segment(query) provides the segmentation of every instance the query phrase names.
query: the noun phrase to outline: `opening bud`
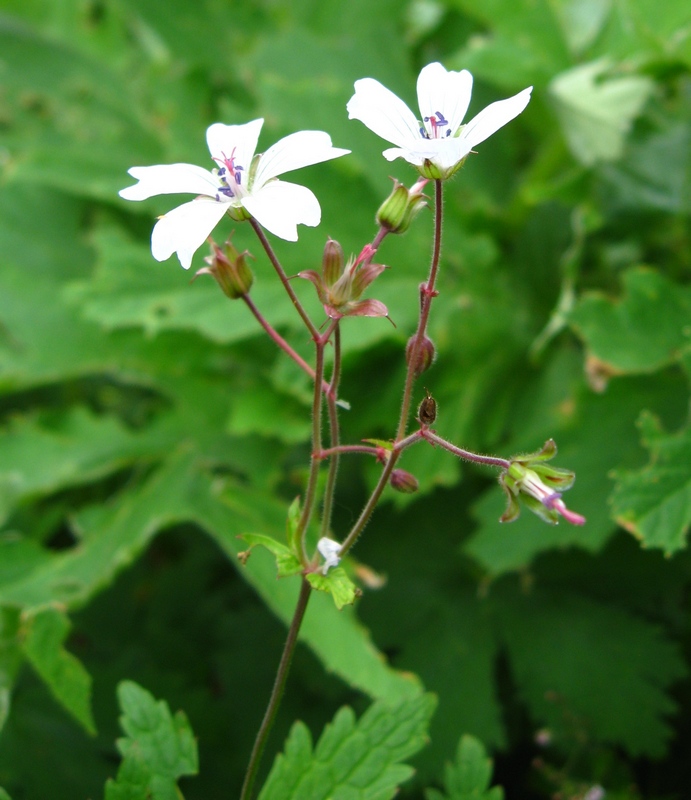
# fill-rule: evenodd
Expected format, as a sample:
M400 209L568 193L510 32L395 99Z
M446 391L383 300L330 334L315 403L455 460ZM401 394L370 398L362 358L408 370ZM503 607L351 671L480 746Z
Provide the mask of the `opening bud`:
M555 442L550 439L536 452L512 457L509 468L499 477L499 481L507 497L508 506L500 521L505 522L514 521L520 514L519 499L533 512L549 523L557 524L559 515L574 525L583 525L586 521L583 516L568 509L562 499L562 492L572 487L576 475L571 471L549 466L546 462L555 456L557 451Z
M237 299L247 294L253 284L253 274L247 263L248 252L239 253L229 239L221 248L215 242L211 241L212 254L204 259L208 266L197 271L195 278L200 275L211 275L217 282L226 296L232 299Z
M408 341L406 347L406 362L413 369L414 377L419 377L432 366L436 357L436 350L432 341L426 335L418 340L417 335L413 335ZM416 348L416 341L418 344Z
M394 187L392 192L379 209L376 215L377 223L392 233L404 233L422 208L427 204L427 197L421 192L428 180L422 177L410 190L394 178Z
M419 484L416 478L410 473L401 469L394 469L391 474L390 479L390 484L393 489L402 493L409 494L415 493L419 489Z

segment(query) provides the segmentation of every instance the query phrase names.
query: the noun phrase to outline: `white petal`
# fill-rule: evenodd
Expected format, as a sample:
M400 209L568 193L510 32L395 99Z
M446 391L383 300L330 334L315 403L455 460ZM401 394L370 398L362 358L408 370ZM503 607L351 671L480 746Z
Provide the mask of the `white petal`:
M242 200L242 204L261 225L275 235L290 242L298 239L297 224L302 224L312 227L317 226L321 219L321 210L317 199L313 193L305 187L285 181L274 180Z
M153 257L159 261L164 261L176 252L182 266L186 269L190 267L193 254L203 243L229 207L228 203L221 203L209 198L202 197L184 204L170 211L157 222L152 232L151 243Z
M471 148L483 141L521 113L527 105L530 99L532 87L530 87L510 98L490 104L467 124L461 132L461 137L466 140Z
M417 87L418 102L423 121L439 112L445 117L449 124L445 128L451 129L452 135L461 124L469 106L472 91L473 79L471 74L466 69L459 72L447 71L440 63L436 62L423 67L418 78ZM426 122L427 130L432 134L432 127Z
M402 100L376 80L368 78L355 81L355 93L348 102L347 107L350 119L358 119L380 137L401 147L408 147L413 142L421 138L419 123L412 112Z
M261 156L253 186L259 188L271 179L290 171L329 160L349 153L351 151L333 147L330 136L326 132L320 131L300 131L285 137L272 146Z
M422 166L426 158L408 148L388 148L381 153L388 161L392 161L399 157L404 158L407 162L416 166Z
M144 200L153 196L165 194L186 193L201 194L213 197L218 189L218 182L210 171L194 165L182 163L167 165L160 165L144 167L133 167L127 171L134 178L140 182L122 190L118 194L125 199L132 200Z
M316 547L325 560L322 570L323 574L326 574L329 568L337 566L340 560L339 554L342 546L337 542L326 537L321 537L318 542Z
M212 158L229 158L233 157L235 166L240 166L248 173L254 155L256 151L259 136L264 120L258 119L242 125L227 125L220 123L214 123L208 128L206 133L207 143Z

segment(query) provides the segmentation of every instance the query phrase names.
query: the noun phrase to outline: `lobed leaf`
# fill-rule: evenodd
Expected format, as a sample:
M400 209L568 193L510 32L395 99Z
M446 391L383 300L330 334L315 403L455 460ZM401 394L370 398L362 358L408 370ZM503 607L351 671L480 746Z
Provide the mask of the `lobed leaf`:
M479 740L466 734L459 741L455 763L446 765L445 774L445 782L446 795L434 790L426 790L426 800L503 800L504 794L501 787L489 788L492 774L492 760L486 756L485 748Z
M21 644L23 653L58 701L90 734L96 734L96 729L91 710L91 677L80 661L62 646L71 626L68 617L55 607L26 612L22 615Z
M639 421L644 443L650 452L650 462L640 470L630 471L619 470L615 473L616 485L611 497L612 511L614 517L620 525L640 539L643 546L661 548L667 556L686 547L691 517L691 430L688 426L675 434L666 434L659 422L653 415L645 412Z
M196 775L198 771L198 758L196 741L185 715L180 710L173 717L165 701L158 701L147 691L132 681L123 681L118 686L118 698L122 713L120 723L127 736L118 740L117 745L123 759L116 780L111 779L106 783L105 800L140 800L144 797L154 800L179 800L181 796L175 783L182 776Z
M301 721L294 725L286 743L284 752L277 757L258 800L387 800L395 795L400 784L412 776L413 769L399 762L420 750L427 741L427 730L436 702L432 695L427 694L392 705L382 702L373 704L358 721L350 707L341 708L325 730L314 749L309 731Z
M676 361L691 348L691 331L688 322L691 317L691 289L676 284L660 272L640 267L627 270L622 277L624 292L620 299L614 300L599 293L590 293L581 298L569 316L570 322L585 342L591 356L603 364L605 369L613 373L636 373L653 372Z

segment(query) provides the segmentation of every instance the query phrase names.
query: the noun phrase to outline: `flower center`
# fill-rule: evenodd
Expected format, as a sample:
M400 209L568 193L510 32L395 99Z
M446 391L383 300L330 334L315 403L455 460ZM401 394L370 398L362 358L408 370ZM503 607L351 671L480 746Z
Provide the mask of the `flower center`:
M451 129L448 121L439 110L433 116L423 118L425 125L420 127L420 132L423 138L430 139L448 138L451 134Z
M229 201L239 197L246 193L246 189L242 185L242 175L244 171L244 167L235 163L235 147L229 158L223 152L221 158L215 157L211 157L220 165L215 172L219 181L219 187L216 196L216 201Z

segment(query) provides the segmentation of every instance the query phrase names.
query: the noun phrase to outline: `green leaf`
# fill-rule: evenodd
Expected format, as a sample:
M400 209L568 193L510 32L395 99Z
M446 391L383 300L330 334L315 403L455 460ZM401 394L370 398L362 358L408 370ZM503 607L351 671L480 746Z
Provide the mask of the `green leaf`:
M196 775L198 771L198 758L196 741L184 713L180 710L173 717L165 701L158 701L147 691L132 681L123 681L118 686L118 698L122 713L120 723L127 736L118 740L117 745L123 759L116 780L111 779L106 783L105 800L141 800L145 797L154 800L179 800L181 796L175 782L182 776Z
M9 607L0 607L0 733L3 728L9 714L11 702L11 693L22 659L19 637L21 622L20 614L18 609Z
M78 659L62 647L71 626L68 617L56 608L45 608L36 611L26 612L22 615L22 649L26 657L59 702L89 733L96 734L96 729L91 710L91 677Z
M660 627L614 606L560 592L534 590L527 595L516 587L513 591L498 590L501 632L508 650L513 678L537 725L546 725L557 739L566 742L587 740L620 746L633 756L661 757L672 731L668 718L677 708L669 693L669 685L687 675L688 670L676 643L671 642Z
M235 563L242 546L237 537L249 529L282 530L285 524L285 505L264 493L231 484L224 490L187 447L181 447L143 484L114 499L112 503L86 508L76 515L75 522L82 544L77 548L49 555L33 546L0 539L0 547L12 552L13 564L5 583L0 583L0 602L31 607L58 601L72 608L81 607L100 589L109 584L124 567L136 559L161 529L182 522L195 523L208 532ZM414 676L402 674L390 668L372 643L367 630L347 607L338 613L330 599L321 593L315 593L301 630L301 637L321 659L325 666L351 685L375 698L395 698L420 694L420 683ZM240 572L252 584L272 610L288 624L292 617L299 588L296 581L276 581L275 560L258 552Z
M373 704L358 721L350 708L342 707L325 730L314 750L308 728L301 721L294 725L286 743L284 753L277 756L268 778L259 796L259 800L362 800L387 800L395 795L400 784L412 776L414 769L399 762L416 753L426 744L429 721L436 704L435 698L427 693L393 706L382 702Z
M463 735L459 742L455 763L447 765L445 771L445 787L447 796L435 790L427 790L426 795L427 800L503 800L504 794L500 786L489 789L492 773L492 761L487 756L483 744L477 739L469 735Z
M134 434L112 418L94 415L82 409L76 409L59 418L54 417L48 421L31 418L13 420L6 429L0 432L0 523L4 521L12 510L25 500L94 481L126 466L151 451L151 441L145 436Z
M0 800L12 800L9 794L1 787L0 788Z
M350 579L345 571L341 566L330 569L325 576L320 572L307 573L306 577L312 587L317 590L331 594L337 609L341 609L346 605L352 605L358 594L358 590L356 586Z
M301 515L301 507L300 498L298 495L291 504L289 508L286 523L286 537L289 546L293 553L298 553L300 548L299 533L299 522Z
M639 421L645 446L650 450L650 462L641 470L615 472L616 486L611 498L613 515L619 524L640 539L643 546L662 548L667 556L685 547L691 521L691 428L687 427L675 434L667 434L653 415L645 413Z
M623 273L623 296L618 300L613 300L599 293L586 294L569 315L570 322L586 343L591 356L603 364L605 372L620 373L633 373L652 372L674 362L691 347L691 329L688 324L691 317L691 288L677 285L660 273L647 268L632 268Z
M160 264L153 259L149 244L135 242L113 225L100 225L94 236L98 257L95 272L88 280L72 284L66 296L81 305L85 318L111 330L139 326L150 334L165 330L197 331L212 341L220 343L236 342L260 334L261 327L242 301L229 301L212 278L201 276L190 285L190 274L181 269L177 260ZM251 291L253 302L273 325L295 325L295 312L280 283L269 273L256 268L256 279ZM161 208L162 212L175 206L169 197ZM219 242L223 241L223 232L216 231L214 236ZM155 214L151 214L151 227L155 224Z
M552 436L558 445L557 465L567 467L576 473L575 485L563 496L567 506L586 517L586 525L573 526L563 522L555 526L546 525L531 514L523 514L514 522L502 524L498 520L505 507L505 499L499 487L486 492L474 506L474 512L481 524L462 547L464 551L479 561L491 576L526 567L538 553L554 548L562 549L574 546L598 553L616 530L607 502L612 488L612 470L640 465L642 452L635 435L635 423L643 407L677 418L686 404L687 390L675 375L660 376L653 380L646 378L619 378L611 380L605 393L596 394L582 388L572 395L568 387L569 376L555 371L553 378L562 380L553 397L545 394L545 406L538 401L544 389L536 387L529 395L534 411L533 422L523 421L520 441L506 443L506 452L526 450Z
M621 157L632 123L653 91L654 83L648 78L632 75L616 76L611 63L607 58L593 62L579 65L556 76L550 84L550 92L554 100L564 134L574 156L585 166L590 167L598 161L614 161Z
M296 574L301 572L303 568L301 562L289 547L268 536L261 534L253 534L245 533L240 537L250 545L250 549L256 546L260 546L264 547L275 556L278 570L278 577L284 577Z

